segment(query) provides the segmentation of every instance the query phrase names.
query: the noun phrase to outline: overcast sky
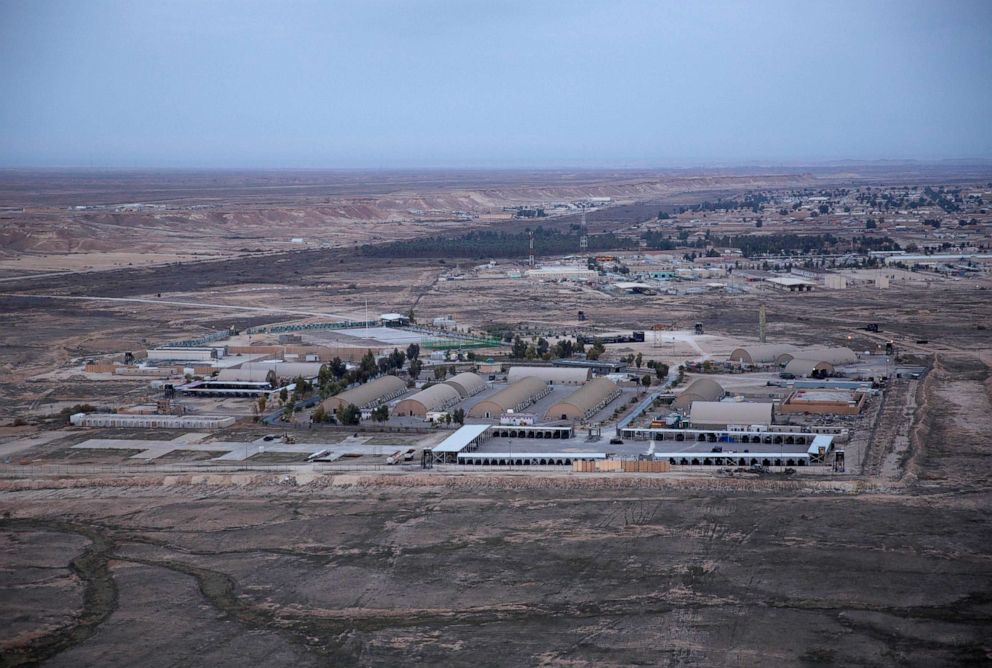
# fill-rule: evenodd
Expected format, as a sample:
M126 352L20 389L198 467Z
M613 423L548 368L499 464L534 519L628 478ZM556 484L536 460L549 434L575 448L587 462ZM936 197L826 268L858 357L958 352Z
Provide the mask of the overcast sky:
M0 166L69 167L434 167L681 166L861 159L992 158L992 1L980 0L654 2L594 1L404 0L213 2L206 0L0 1Z

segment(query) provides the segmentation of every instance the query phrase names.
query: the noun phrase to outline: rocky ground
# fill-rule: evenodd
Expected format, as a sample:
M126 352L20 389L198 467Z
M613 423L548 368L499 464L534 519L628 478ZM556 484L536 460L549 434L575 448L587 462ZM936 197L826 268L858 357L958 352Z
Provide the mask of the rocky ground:
M911 435L895 474L840 483L593 476L290 476L239 475L3 480L0 555L0 625L4 666L42 660L52 665L240 665L246 656L268 665L392 665L418 662L458 665L985 665L992 659L988 630L992 621L992 570L988 448L981 436L992 428L988 366L976 355L943 356L917 394L927 413L913 411Z

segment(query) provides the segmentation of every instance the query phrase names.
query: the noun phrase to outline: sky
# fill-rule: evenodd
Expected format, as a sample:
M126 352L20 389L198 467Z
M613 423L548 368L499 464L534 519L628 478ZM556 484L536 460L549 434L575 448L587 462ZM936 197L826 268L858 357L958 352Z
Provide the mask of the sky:
M0 0L0 167L82 168L415 168L666 167L859 160L992 159L992 0L763 0L711 1L371 0L310 2L289 0Z

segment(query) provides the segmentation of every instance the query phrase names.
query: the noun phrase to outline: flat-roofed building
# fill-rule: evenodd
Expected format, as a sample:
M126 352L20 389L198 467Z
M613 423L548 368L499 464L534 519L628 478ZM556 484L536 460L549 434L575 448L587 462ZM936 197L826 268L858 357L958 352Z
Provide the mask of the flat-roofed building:
M778 409L782 413L801 413L847 415L859 414L863 409L867 401L868 393L842 389L797 389L788 396Z
M260 382L268 380L270 373L274 373L276 378L291 382L297 378L302 377L308 380L318 377L322 364L318 362L282 362L266 363L248 362L237 368L220 369L215 379L223 381L231 381Z
M551 406L546 413L546 418L557 420L582 420L591 416L615 400L621 393L620 388L607 378L596 378L588 382L565 399Z
M808 280L791 276L777 276L765 279L766 282L779 289L789 292L812 292L815 284Z
M591 369L578 367L565 367L513 366L508 371L507 380L511 383L526 377L536 377L547 383L580 385L588 381L591 376Z
M689 421L693 428L700 429L725 429L747 428L757 426L765 427L772 424L774 415L773 404L769 403L756 403L737 401L726 401L716 402L694 401L690 409Z
M526 408L550 393L553 388L545 381L535 376L528 376L519 379L487 399L482 400L470 409L469 413L470 417L491 419L498 418L509 411L517 412Z
M231 416L200 416L187 415L183 416L167 415L115 414L78 413L70 416L70 423L77 426L94 427L141 428L186 429L218 429L231 426L236 422L235 418Z
M146 351L147 360L164 361L208 361L216 359L219 357L217 349L208 347L201 347L199 348L175 346L177 347L165 347L154 349L150 349Z

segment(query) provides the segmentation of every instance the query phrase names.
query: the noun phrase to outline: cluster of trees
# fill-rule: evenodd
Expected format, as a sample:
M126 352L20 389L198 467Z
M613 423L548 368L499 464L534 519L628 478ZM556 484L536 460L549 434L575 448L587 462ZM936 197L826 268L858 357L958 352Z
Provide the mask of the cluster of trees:
M659 381L666 379L669 372L669 368L666 364L652 360L644 360L642 353L633 354L632 353L622 358L628 365L633 365L638 369L645 367L654 370ZM646 375L641 378L641 383L646 387L651 384L651 379L650 375Z
M728 211L742 209L749 209L756 213L761 211L765 204L770 202L769 196L763 193L757 192L747 192L741 198L724 199L721 197L714 202L708 200L690 207L680 207L677 212L682 213L687 211L696 212L719 211Z
M899 250L899 245L888 237L855 237L853 250L847 242L843 242L832 234L801 235L793 233L787 233L763 235L734 235L718 236L707 234L703 237L692 241L688 240L688 230L680 230L678 234L679 243L656 232L649 232L644 235L649 247L656 249L670 250L678 246L706 249L699 253L694 252L685 254L687 261L701 256L710 257L720 256L716 247L739 248L746 258L763 255L799 255L833 251L838 249L865 252L869 250ZM873 219L868 219L867 229L876 229L877 225ZM759 218L757 225L762 226Z
M962 201L960 188L954 188L934 187L926 186L920 196L910 197L908 189L901 193L895 192L872 192L871 188L867 188L865 192L856 194L856 200L863 205L879 210L915 209L927 206L937 206L948 213L960 211Z
M663 380L667 378L669 371L669 365L654 360L650 360L646 364L647 368L653 368L659 380Z
M643 356L639 351L636 355L632 353L622 358L625 363L635 365L639 370L643 365L644 361Z
M591 347L586 351L586 355L587 359L594 360L598 360L601 355L605 352L605 347L600 341L595 341Z
M360 248L365 256L376 257L416 258L427 257L455 257L478 258L501 257L508 258L529 256L530 236L528 232L516 233L483 230L470 232L456 237L430 237L383 244L365 245ZM580 233L563 233L557 230L538 227L533 230L535 249L543 255L551 255L575 253L580 250ZM638 247L637 239L616 236L613 232L588 236L588 250L593 251L624 249L634 249Z
M422 364L419 360L419 346L412 344L406 352L395 349L389 354L377 360L375 356L369 349L360 361L357 369L348 370L346 365L339 357L335 357L329 362L322 365L318 375L318 386L322 398L338 394L349 386L355 383L364 383L378 376L393 372L402 368L409 357L411 375L415 376L414 371L418 374Z
M458 408L451 412L447 412L439 421L449 426L451 423L464 424L465 416L465 412L463 408Z
M880 251L888 251L901 250L901 246L888 236L882 237L865 236L857 236L852 238L852 242L856 250L863 253L873 250Z
M337 423L343 425L353 426L359 424L361 419L361 410L353 404L347 404L338 407L335 411L331 412L326 410L322 405L317 407L311 414L312 421L316 423ZM371 419L382 422L388 420L389 415L388 406L383 405L373 410Z
M658 231L650 230L643 233L641 237L646 243L649 248L656 250L672 250L679 245L673 240L670 235L666 235ZM688 232L685 234L687 239Z
M409 359L409 372L412 378L417 378L422 368L419 344L411 343L404 352L396 348L389 354L377 360L370 350L363 356L357 369L348 370L346 364L337 356L321 367L318 377L318 383L321 399L338 394L354 383L363 383L377 376L392 373L402 368ZM343 425L358 425L362 414L359 408L351 404L340 407L332 413L319 406L312 413L313 422L337 422ZM372 419L379 422L386 422L389 418L388 406L382 405L373 410ZM262 404L259 410L265 410Z
M714 237L710 240L713 245L720 247L739 248L745 257L769 254L808 254L832 249L838 242L838 238L831 234L801 235L790 233L777 234L734 236L722 236Z
M516 335L512 342L511 357L521 359L540 359L549 360L559 358L568 358L577 353L587 352L584 345L571 339L561 339L552 346L544 337L539 337L534 341L529 342Z

